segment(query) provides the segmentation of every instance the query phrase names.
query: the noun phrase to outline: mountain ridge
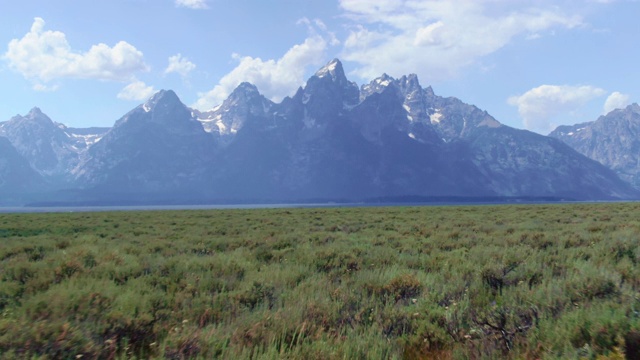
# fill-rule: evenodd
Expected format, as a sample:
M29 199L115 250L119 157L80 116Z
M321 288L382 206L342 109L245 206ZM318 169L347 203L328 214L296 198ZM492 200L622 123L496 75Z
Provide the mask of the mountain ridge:
M204 112L188 108L172 90L162 90L117 120L112 128L94 138L94 142L82 149L76 145L74 155L58 173L64 175L64 186L75 191L74 196L83 201L101 200L108 201L188 201L234 199L239 202L258 200L285 202L313 199L361 201L365 199L444 197L486 198L499 197L529 197L579 199L625 199L639 197L638 193L604 166L579 154L559 140L505 126L483 110L453 97L444 98L436 95L431 87L422 88L416 75L410 74L396 79L385 74L360 87L347 79L340 60L334 59L320 69L292 96L275 103L265 98L253 84L241 83L221 105ZM24 139L4 130L13 119L0 125L0 135L10 138L14 146ZM63 126L54 124L69 141L80 135ZM34 127L37 119L27 118L26 122ZM41 168L40 175L50 176Z
M614 170L618 176L632 184L636 188L640 189L640 105L634 103L622 109L616 109L604 115L593 121L572 125L559 126L548 135L566 143L580 153Z

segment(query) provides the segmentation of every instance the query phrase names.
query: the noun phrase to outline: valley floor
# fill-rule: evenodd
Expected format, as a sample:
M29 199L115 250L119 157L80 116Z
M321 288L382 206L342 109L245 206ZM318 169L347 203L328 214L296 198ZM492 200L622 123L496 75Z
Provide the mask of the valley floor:
M0 214L0 353L3 359L51 359L98 358L107 359L266 358L333 359L370 358L490 359L497 358L553 359L582 358L603 359L638 358L640 354L640 248L640 203L583 204L267 209Z

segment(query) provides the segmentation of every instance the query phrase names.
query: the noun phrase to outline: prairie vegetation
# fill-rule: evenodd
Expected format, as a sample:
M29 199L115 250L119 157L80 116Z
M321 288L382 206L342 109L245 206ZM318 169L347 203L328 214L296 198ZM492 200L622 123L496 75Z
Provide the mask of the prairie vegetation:
M441 359L615 359L640 357L640 249L640 203L533 205L178 211L35 214L0 214L0 352L2 359L147 359L235 358L270 359L420 358Z

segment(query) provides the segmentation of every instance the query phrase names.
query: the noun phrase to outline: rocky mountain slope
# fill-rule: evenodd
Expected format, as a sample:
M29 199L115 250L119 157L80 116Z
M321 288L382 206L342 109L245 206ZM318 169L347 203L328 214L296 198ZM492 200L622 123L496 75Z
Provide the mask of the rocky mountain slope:
M640 190L640 105L634 103L623 109L617 109L599 118L595 121L568 126L560 126L548 135L561 140L582 154L601 163L615 171L621 177Z
M4 137L9 140L18 153L24 157L35 171L46 177L51 183L63 185L73 180L72 171L78 164L82 153L101 138L108 129L102 128L78 129L68 128L64 125L53 121L37 107L31 110L27 115L23 116L18 115L5 122L0 123L0 136Z
M160 91L145 103L137 107L118 120L113 127L96 143L88 149L85 157L74 170L76 183L83 188L93 188L105 193L162 193L188 191L203 188L204 184L202 175L209 165L213 147L212 137L204 131L203 127L192 115L192 111L181 103L174 91Z
M36 171L32 169L28 161L22 156L17 151L7 138L0 137L0 206L5 205L13 205L17 202L21 202L23 196L36 192L47 190L49 185L46 182Z

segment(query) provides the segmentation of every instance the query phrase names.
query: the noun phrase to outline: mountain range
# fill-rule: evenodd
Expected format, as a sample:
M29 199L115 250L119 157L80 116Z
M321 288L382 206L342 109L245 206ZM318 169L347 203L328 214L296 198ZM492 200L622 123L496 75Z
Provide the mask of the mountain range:
M639 192L605 166L575 150L560 140L503 125L486 112L453 97L445 98L436 95L431 87L422 88L415 74L395 79L385 74L362 86L348 80L339 60L334 59L312 76L294 95L276 103L265 98L253 84L241 83L222 104L207 112L189 109L171 89L161 91L117 120L112 128L73 129L53 121L37 108L0 124L0 192L6 200L21 197L21 202L132 203L375 201L390 199L460 197L470 199L516 197L582 200L638 198Z

